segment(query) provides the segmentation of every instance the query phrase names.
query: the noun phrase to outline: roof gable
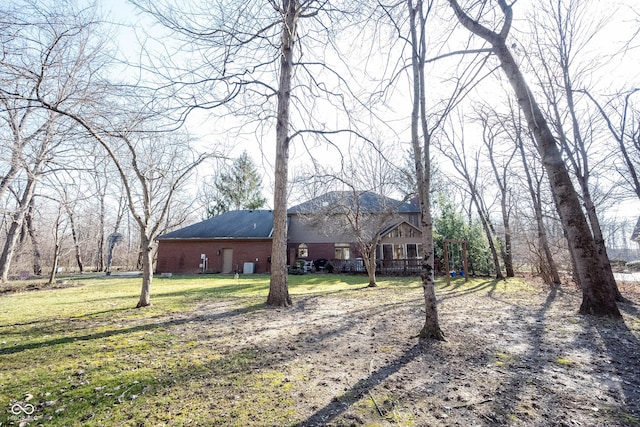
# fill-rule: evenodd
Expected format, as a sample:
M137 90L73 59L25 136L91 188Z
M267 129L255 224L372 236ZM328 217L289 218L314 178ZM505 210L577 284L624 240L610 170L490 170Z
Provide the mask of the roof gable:
M273 229L273 212L270 210L239 210L237 211L231 211L206 220L160 236L157 238L158 240L173 239L210 239L223 238L227 239L232 238L240 239L259 238L271 238Z
M423 234L422 233L421 229L410 223L404 220L403 221L397 222L386 227L379 235L384 237L384 236L396 229L404 225L405 226L410 228L416 231L417 235L421 236Z

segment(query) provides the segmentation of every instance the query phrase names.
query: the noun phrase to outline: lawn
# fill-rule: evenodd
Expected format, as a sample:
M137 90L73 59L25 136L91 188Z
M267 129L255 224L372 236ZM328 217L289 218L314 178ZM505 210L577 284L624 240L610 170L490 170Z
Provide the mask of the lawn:
M439 314L448 342L419 343L415 336L424 321L422 289L416 278L380 278L379 288L367 288L366 276L317 275L290 276L291 309L274 309L263 306L268 292L268 276L183 276L153 279L151 308L135 309L141 285L140 277L98 276L69 277L57 290L31 283L16 283L21 291L0 293L0 425L87 426L289 426L356 425L379 426L466 425L640 425L640 320L636 287L622 289L631 301L620 305L626 320L623 324L578 316L579 292L569 286L553 290L534 282L456 279L449 285L438 281Z
M89 425L168 425L210 424L212 405L219 408L225 422L232 418L235 425L248 425L269 401L283 408L263 423L279 425L293 418L290 393L278 369L262 369L252 372L260 364L259 355L250 349L235 351L203 347L196 337L185 338L181 330L203 316L192 314L202 305L213 301L233 306L232 313L241 314L263 309L269 286L269 277L261 275L235 277L217 276L181 276L169 278L155 278L152 287L152 307L134 309L140 290L140 277L106 276L67 277L65 287L52 289L24 282L20 284L26 291L0 293L0 426L18 424L22 419L50 426ZM293 298L352 292L366 284L366 277L326 275L291 276L289 286ZM251 391L252 401L241 408L232 401L218 402L210 395L220 388ZM381 286L417 286L414 279L381 279ZM34 413L28 418L23 411L34 407Z

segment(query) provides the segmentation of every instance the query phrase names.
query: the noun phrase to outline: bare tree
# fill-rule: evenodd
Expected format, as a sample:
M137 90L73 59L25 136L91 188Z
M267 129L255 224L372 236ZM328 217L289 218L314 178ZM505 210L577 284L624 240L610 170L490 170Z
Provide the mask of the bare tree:
M521 157L526 183L532 203L537 233L538 244L541 249L543 256L537 256L540 273L545 281L558 286L561 282L556 262L552 254L547 232L544 220L542 190L544 175L544 170L535 166L536 154L530 152L525 149L525 141L533 139L530 132L525 131L520 112L510 101L509 103L510 107L509 126L505 126L505 130L509 133L519 151ZM535 173L540 170L540 174Z
M464 187L470 198L470 203L474 206L488 242L493 262L496 279L504 279L496 245L496 235L495 228L489 214L489 210L483 194L482 183L479 182L481 169L480 166L480 149L470 156L467 153L467 141L462 137L458 145L453 140L446 146L450 148L441 151L450 159L454 167L464 182Z
M38 184L42 177L46 173L56 151L62 144L67 130L63 127L59 126L57 121L52 116L48 116L46 128L43 132L40 132L37 138L31 139L29 153L21 158L22 167L25 178L25 185L13 190L21 193L17 198L17 205L11 215L11 223L0 257L0 280L3 284L7 282L13 259L25 218L30 207Z
M574 187L557 142L533 93L529 88L509 48L508 37L513 18L512 7L504 0L497 0L488 3L486 7L496 4L502 16L502 24L495 30L496 24L491 21L485 22L472 18L470 14L475 13L481 18L493 15L484 11L485 3L480 4L480 10L464 10L456 0L448 1L459 21L467 30L489 43L516 95L518 103L524 114L528 125L533 134L543 161L557 208L568 238L569 243L576 265L576 276L583 293L583 300L580 309L581 314L605 315L614 318L622 318L616 304L615 289L610 282L592 237L589 225L582 211L579 198Z
M593 140L598 138L589 113L580 108L576 86L583 86L589 72L593 71L594 61L587 58L583 59L588 65L579 64L580 54L588 48L588 42L596 37L606 17L601 17L594 23L593 17L587 13L587 3L576 1L567 3L561 2L549 2L536 9L538 16L537 23L534 27L541 72L536 74L549 105L549 118L581 191L582 200L597 250L609 282L615 289L617 301L623 300L616 284L606 250L604 237L597 210L598 206L594 193L598 190L592 176L599 166L609 163L613 153L603 150L599 153L595 152L597 147ZM550 22L550 26L541 25L542 22Z
M511 228L510 221L512 208L511 201L510 171L512 162L517 153L518 149L517 145L513 146L499 156L496 145L498 139L501 133L502 122L494 114L494 119L498 119L498 123L490 123L490 118L488 114L479 111L479 118L482 126L483 134L483 142L487 152L487 158L491 166L499 192L500 206L503 229L503 239L496 233L507 278L515 276L513 261L513 254Z
M275 153L273 191L274 224L270 286L267 305L288 307L292 303L288 290L286 253L287 227L288 166L290 150L294 141L300 141L300 148L305 149L310 140L330 142L328 135L353 132L347 128L330 129L320 114L313 114L318 107L317 98L333 99L336 105L343 106L346 81L339 72L330 68L322 57L316 58L316 50L334 49L326 23L332 21L332 28L340 25L340 20L330 15L343 13L329 1L309 0L279 0L238 2L225 0L216 3L206 2L194 2L178 11L166 2L136 0L136 4L152 15L176 37L191 47L190 54L194 54L198 61L196 66L185 67L168 60L169 66L157 67L167 83L167 95L180 103L185 116L196 110L205 109L236 121L240 116L244 119L235 128L239 134L250 127L260 142L275 128ZM299 34L301 19L309 25L302 30L312 32L315 36L306 38ZM310 45L304 56L301 40L306 40ZM325 77L332 80L330 85L323 81Z
M425 323L419 333L420 338L429 339L444 340L444 335L439 324L435 291L434 268L433 222L431 210L431 138L433 130L429 128L427 116L425 66L427 51L426 45L427 17L432 3L426 4L426 10L422 0L418 0L414 5L413 0L407 0L407 4L409 16L412 75L412 81L411 144L414 156L418 199L420 204L421 218L421 227L423 242L423 265L422 282L425 304Z
M143 276L141 293L137 307L150 305L150 288L153 274L154 238L167 227L166 221L176 196L193 170L212 155L197 153L192 147L192 138L184 132L170 134L157 131L166 127L162 116L146 107L156 105L143 86L133 91L106 79L108 67L104 37L98 37L99 24L88 11L79 12L71 8L62 12L44 7L35 7L34 12L44 17L43 23L32 27L39 35L32 47L37 54L28 61L17 61L5 66L25 78L25 84L14 92L4 92L9 96L36 103L53 117L48 123L60 122L77 130L76 140L82 139L88 144L97 144L113 164L123 186L128 208L139 230L139 240L143 255ZM32 190L28 186L20 205L27 206ZM37 176L32 170L29 177Z
M591 92L585 89L578 90L586 95L595 104L609 131L617 143L622 157L623 164L618 170L622 180L638 199L640 198L640 110L634 102L636 93L640 93L640 87L618 93L603 105L596 98Z

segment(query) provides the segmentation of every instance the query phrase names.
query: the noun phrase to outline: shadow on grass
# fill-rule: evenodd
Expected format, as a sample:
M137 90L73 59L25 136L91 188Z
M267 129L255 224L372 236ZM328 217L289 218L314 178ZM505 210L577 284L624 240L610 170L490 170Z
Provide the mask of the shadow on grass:
M452 282L448 285L445 283L436 286L436 291L438 296L438 300L444 300L459 297L470 294L486 291L490 294L494 292L497 286L503 280L488 280L480 282L476 284L470 285L462 279L458 279Z
M0 355L6 355L13 354L28 350L73 343L77 342L88 341L121 335L170 327L184 324L195 321L225 319L245 314L259 308L263 308L264 304L256 304L256 305L241 308L217 314L196 316L159 322L147 323L126 328L106 330L106 331L83 335L57 338L49 340L18 345L6 348L0 348Z
M30 336L40 334L44 335L58 333L62 331L68 332L75 329L86 329L85 325L74 328L70 323L101 316L102 315L120 312L132 311L133 309L129 307L121 307L107 310L98 311L79 315L74 315L67 318L49 318L19 323L0 325L0 330L2 334L11 335L26 335ZM24 326L32 326L26 330L10 331L2 331L2 328L9 328L22 327ZM64 323L64 327L59 326Z

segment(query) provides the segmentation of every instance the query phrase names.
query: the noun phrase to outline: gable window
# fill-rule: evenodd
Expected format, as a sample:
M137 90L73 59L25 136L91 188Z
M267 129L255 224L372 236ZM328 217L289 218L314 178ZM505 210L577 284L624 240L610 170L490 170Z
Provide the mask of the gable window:
M335 259L350 259L350 245L347 243L336 243L335 246Z
M297 253L298 258L307 258L308 256L308 247L306 244L302 243L298 246L298 255Z

